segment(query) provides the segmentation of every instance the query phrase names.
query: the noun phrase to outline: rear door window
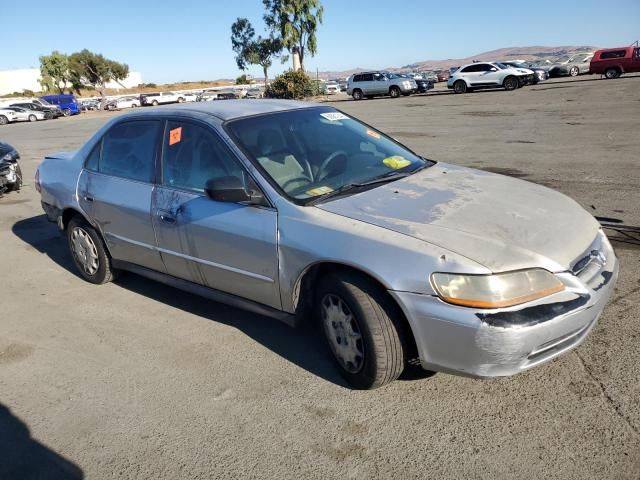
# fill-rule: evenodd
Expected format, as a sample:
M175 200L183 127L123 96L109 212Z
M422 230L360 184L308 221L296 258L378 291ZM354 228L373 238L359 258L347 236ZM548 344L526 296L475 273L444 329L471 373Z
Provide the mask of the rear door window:
M104 136L102 142L102 151L99 162L99 172L105 174L143 182L152 182L155 168L155 162L160 124L158 120L148 120L143 121L133 121L120 123L111 128Z

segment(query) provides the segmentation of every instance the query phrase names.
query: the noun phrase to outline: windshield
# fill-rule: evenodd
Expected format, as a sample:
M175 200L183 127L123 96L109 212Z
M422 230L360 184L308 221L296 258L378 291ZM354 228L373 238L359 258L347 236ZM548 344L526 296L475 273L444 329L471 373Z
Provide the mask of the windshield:
M330 107L317 107L262 115L232 121L226 124L239 145L288 197L303 203L346 186L363 183L388 175L409 173L423 166L431 164L376 130Z
M502 63L497 63L499 62L492 64L496 66L500 69L507 69L511 68L510 66Z

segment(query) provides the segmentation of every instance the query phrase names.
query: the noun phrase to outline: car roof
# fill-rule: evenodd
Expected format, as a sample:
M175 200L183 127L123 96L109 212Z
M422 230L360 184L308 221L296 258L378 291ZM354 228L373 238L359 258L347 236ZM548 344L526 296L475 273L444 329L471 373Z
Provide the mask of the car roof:
M277 112L289 110L309 108L318 106L318 104L307 102L288 100L267 99L253 100L238 99L236 100L228 100L208 102L185 103L164 107L155 107L148 110L149 114L164 114L168 115L172 114L189 112L210 114L224 121L250 116Z

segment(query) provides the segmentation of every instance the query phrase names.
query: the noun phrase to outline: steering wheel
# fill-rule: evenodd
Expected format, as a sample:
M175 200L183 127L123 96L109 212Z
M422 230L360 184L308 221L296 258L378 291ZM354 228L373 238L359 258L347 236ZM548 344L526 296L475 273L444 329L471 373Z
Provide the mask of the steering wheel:
M317 177L317 181L321 181L326 177L329 172L329 165L337 158L341 155L347 157L347 153L343 150L339 150L330 154L322 163L318 171Z

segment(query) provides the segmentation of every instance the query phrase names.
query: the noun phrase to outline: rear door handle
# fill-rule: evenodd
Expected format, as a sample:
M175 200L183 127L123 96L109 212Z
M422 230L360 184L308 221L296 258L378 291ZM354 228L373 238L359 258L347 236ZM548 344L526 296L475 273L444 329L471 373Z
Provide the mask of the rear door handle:
M93 196L85 195L84 194L83 199L88 202L93 202L94 200Z

